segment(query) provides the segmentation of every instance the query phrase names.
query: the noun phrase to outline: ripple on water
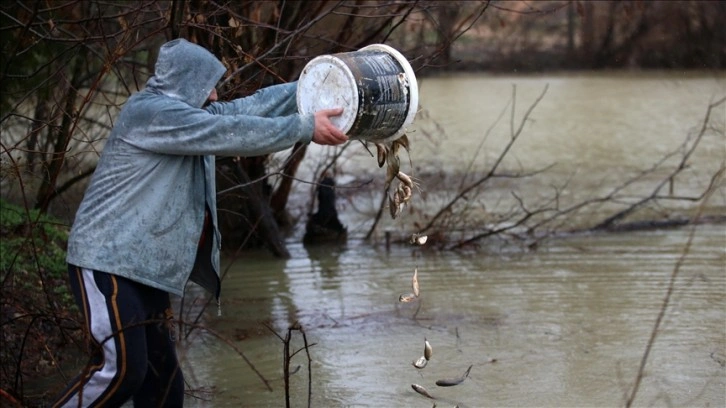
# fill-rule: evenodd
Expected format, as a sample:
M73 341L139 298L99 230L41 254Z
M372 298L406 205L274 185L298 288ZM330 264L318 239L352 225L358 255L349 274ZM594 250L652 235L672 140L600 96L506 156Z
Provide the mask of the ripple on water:
M499 258L495 255L465 256L447 252L434 256L412 256L409 248L392 249L389 253L353 246L333 255L280 261L265 259L243 262L230 270L223 294L225 317L210 322L224 334L235 333L242 328L256 335L240 336L237 344L268 377L280 377L282 348L280 340L259 325L269 320L280 334L294 321L302 323L311 346L314 400L320 407L335 400L351 405L406 406L422 402L422 397L411 390L410 383L419 383L438 396L473 407L480 401L500 406L548 405L557 406L621 404L623 384L629 384L634 376L675 265L688 235L687 229L665 233L605 234L552 241L537 252ZM726 347L724 334L726 279L724 275L721 230L707 228L697 240L679 275L648 369L648 381L642 390L644 400L652 400L664 391L653 383L670 383L667 394L674 402L693 402L693 390L698 390L696 400L715 404L723 398L724 369L710 355ZM230 350L219 347L194 362L197 382L225 388L218 398L242 398L250 404L273 405L281 401L279 380L273 393L262 392L259 381ZM434 381L462 372L470 364L474 365L470 378L450 390L437 390ZM398 294L411 291L412 268L418 267L421 296L414 304L399 304ZM307 394L305 354L299 353L292 364L305 367L294 379L293 391L298 398ZM424 337L435 347L433 357L422 371L410 365L422 354ZM300 336L295 337L296 350L302 345ZM215 343L211 341L200 345L202 349Z

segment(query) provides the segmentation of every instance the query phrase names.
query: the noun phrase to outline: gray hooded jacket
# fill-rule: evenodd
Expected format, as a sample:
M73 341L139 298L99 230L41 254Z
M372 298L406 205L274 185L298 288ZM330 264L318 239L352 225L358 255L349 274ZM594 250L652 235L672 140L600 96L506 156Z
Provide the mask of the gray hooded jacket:
M70 234L67 255L67 263L120 276L181 296L189 278L219 296L219 261L220 235L217 227L215 185L215 155L257 156L287 149L297 142L310 143L314 127L314 116L298 114L295 101L296 83L267 87L250 96L227 102L215 102L202 109L211 92L227 69L206 49L178 38L161 46L153 77L148 80L146 88L130 97L117 118L78 211ZM204 223L205 207L209 207L213 229L211 245L194 267L198 246Z

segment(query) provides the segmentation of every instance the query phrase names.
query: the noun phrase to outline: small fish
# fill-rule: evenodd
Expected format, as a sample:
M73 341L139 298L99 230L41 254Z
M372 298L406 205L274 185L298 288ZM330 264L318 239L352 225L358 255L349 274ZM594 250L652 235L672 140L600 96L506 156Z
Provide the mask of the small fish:
M417 384L413 384L411 385L413 389L413 390L422 395L426 397L432 399L436 399L422 386Z
M415 297L419 297L420 293L420 290L418 280L418 276L417 267L416 269L415 267L414 272L412 279L412 285L413 293Z
M399 170L395 176L396 177L406 186L412 189L414 186L412 179L406 174L400 171Z
M399 301L403 303L407 303L412 301L415 300L416 296L412 293L410 294L401 294L399 297Z
M386 146L381 144L376 143L374 144L377 150L377 161L379 168L382 168L385 163L386 163L387 151L388 150Z
M436 383L437 386L445 387L458 385L459 384L463 382L468 376L472 367L472 365L470 365L464 374L464 375L458 378L437 380Z
M397 156L398 156L399 147L400 145L396 142L398 141L393 141L387 146L390 146L389 153L390 154Z
M394 142L403 147L408 153L410 145L407 135L404 134Z
M398 191L392 195L393 196L389 195L389 208L392 219L396 219L400 214L402 210L403 206L400 195Z
M424 357L426 356L421 356L419 359L412 363L415 368L422 369L427 365L428 359Z
M389 208L390 214L392 219L396 219L398 215L399 215L401 211L401 207L400 200L397 194L393 194L395 195L389 195Z
M427 241L427 235L420 235L415 233L411 235L410 242L410 243L414 245L420 245L418 246L424 245Z
M399 170L397 165L395 165L395 161L391 164L390 160L386 170L385 185L387 187L391 184L394 178L396 178L396 174Z
M425 339L424 358L425 356L426 360L430 360L432 356L432 347L430 343L429 343L427 339Z
M401 202L406 203L411 199L412 195L412 189L408 187L401 183L400 183L397 189L397 190L401 197Z

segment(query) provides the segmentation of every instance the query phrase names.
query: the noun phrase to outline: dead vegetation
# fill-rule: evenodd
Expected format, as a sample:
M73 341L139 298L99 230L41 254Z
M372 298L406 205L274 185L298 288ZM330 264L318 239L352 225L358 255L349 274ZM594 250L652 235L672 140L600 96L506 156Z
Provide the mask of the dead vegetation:
M3 59L0 69L0 131L0 185L3 197L21 205L12 212L23 217L2 226L2 329L0 402L39 406L49 396L27 395L25 382L52 372L68 377L61 357L69 347L83 351L77 312L72 309L62 256L63 245L55 235L65 231L114 121L126 97L143 87L153 68L156 49L165 40L182 35L210 48L226 63L230 74L221 87L222 99L246 95L266 85L295 79L304 63L318 54L349 51L373 42L391 43L409 56L417 73L432 73L464 66L468 69L547 69L542 61L566 61L566 68L621 67L633 65L724 68L723 3L711 2L636 3L632 2L549 2L546 8L535 3L463 2L219 2L204 0L161 2L149 0L107 2L79 0L49 1L4 1L0 6L0 29ZM548 168L516 173L502 171L500 164L526 135L526 126L548 88L526 108L524 117L514 120L518 99L516 87L501 117L509 117L510 141L489 168L462 175L440 175L442 184L455 187L455 195L430 212L419 209L418 232L429 236L432 244L451 249L474 248L491 236L500 236L533 248L556 232L568 230L564 221L606 201L620 207L584 228L599 230L626 229L644 220L637 216L665 201L683 201L698 206L723 182L724 165L713 174L707 188L697 196L672 195L668 189L689 166L705 135L724 138L724 126L713 122L712 114L724 108L723 97L708 106L698 133L686 136L681 146L637 176L612 187L608 193L566 206L559 201L567 182L553 188L550 196L531 203L513 192L511 209L493 219L478 217L485 206L483 187L534 179ZM220 208L229 250L266 244L276 255L287 256L284 240L289 194L299 166L306 156L306 146L295 146L278 169L270 167L270 157L226 158L219 165ZM624 192L629 185L647 179L650 194L634 198ZM320 172L345 166L334 152L321 160ZM181 323L190 330L203 328L201 313L182 316ZM303 328L294 326L281 338L284 345ZM462 55L484 56L483 60L459 60ZM285 361L302 350L284 350ZM269 182L271 174L280 175L277 185ZM354 186L364 188L375 175ZM679 51L674 57L664 53L676 47ZM45 213L60 217L51 221L44 218ZM672 47L684 38L686 46ZM435 177L426 177L426 183L435 183ZM695 218L667 222L692 222Z

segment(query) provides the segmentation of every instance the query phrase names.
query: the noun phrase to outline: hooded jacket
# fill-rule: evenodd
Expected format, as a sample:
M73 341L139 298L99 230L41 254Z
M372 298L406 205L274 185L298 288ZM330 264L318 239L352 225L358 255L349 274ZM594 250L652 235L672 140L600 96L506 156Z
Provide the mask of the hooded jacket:
M219 296L219 253L221 237L217 227L215 175L215 155L240 156L256 156L287 149L297 142L310 143L314 127L314 116L298 114L295 101L296 83L267 87L250 96L227 102L215 102L202 109L211 92L226 70L220 61L205 49L180 38L164 44L160 49L154 72L144 89L129 98L115 122L75 218L69 238L67 262L77 266L106 272L181 296L189 278ZM204 225L205 205L209 210L213 230L208 250L199 252L202 259L196 260L200 236Z

